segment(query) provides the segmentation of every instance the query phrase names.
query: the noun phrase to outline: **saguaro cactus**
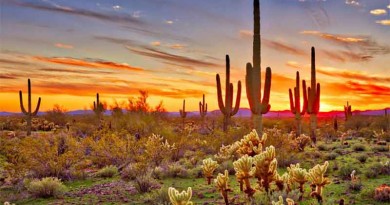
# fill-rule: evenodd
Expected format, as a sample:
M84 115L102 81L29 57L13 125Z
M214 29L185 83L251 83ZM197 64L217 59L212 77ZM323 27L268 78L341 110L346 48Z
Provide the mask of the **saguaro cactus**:
M308 102L307 113L310 114L310 124L311 138L314 144L316 141L316 136L315 131L317 127L317 114L319 113L320 105L320 83L316 83L316 74L315 53L315 49L313 46L311 49L311 87L308 87Z
M230 81L230 60L228 55L226 55L226 78L225 99L225 103L223 102L222 93L221 83L219 74L216 75L217 87L218 102L219 108L223 114L224 116L224 123L223 130L226 131L231 117L235 115L238 112L240 103L241 93L241 81L238 81L238 89L236 97L236 103L234 109L233 108L233 85Z
M305 113L307 108L308 100L306 90L306 84L305 80L302 80L303 98L304 101L303 106L301 111L300 96L300 78L298 70L296 73L296 86L294 89L294 98L292 92L290 88L289 91L290 106L291 112L295 115L296 125L297 123L296 130L296 136L300 136L301 134L302 127L301 122L302 117Z
M185 110L185 100L183 100L183 108L179 110L181 118L182 118L183 129L184 131L185 125L185 119L187 115L187 112Z
M33 116L36 116L39 110L40 105L41 101L41 99L39 96L37 106L34 112L32 112L31 106L32 108L31 101L31 83L29 78L28 80L28 110L27 112L23 104L23 102L22 92L20 89L19 93L20 101L20 105L22 113L26 116L27 126L27 134L28 136L31 135L31 120Z
M345 118L346 121L352 117L352 113L351 104L350 106L348 101L347 100L347 104L348 105L344 106L344 110Z
M104 105L100 102L99 97L99 93L97 93L96 96L96 101L94 101L94 105L93 110L94 112L97 116L100 121L101 117L102 114L105 110Z
M207 114L207 103L205 103L205 96L203 93L203 104L200 100L199 105L199 112L201 117L202 123L202 127L204 124L205 117Z
M247 63L246 68L246 88L247 96L252 114L252 118L254 126L258 133L262 133L262 115L268 113L271 107L269 103L270 96L271 82L271 68L267 67L266 70L266 74L264 92L263 98L261 101L261 48L260 25L260 5L259 0L254 0L254 29L253 52L253 66L249 63Z

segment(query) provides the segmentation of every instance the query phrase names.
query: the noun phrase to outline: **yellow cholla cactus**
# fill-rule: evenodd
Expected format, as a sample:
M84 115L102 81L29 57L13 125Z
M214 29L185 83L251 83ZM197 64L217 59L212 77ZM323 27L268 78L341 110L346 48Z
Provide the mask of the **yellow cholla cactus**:
M193 202L190 201L192 196L192 191L191 187L188 187L187 191L183 191L180 193L174 188L173 187L169 187L168 192L169 198L172 204L175 205L193 205Z
M244 156L237 160L238 161L233 162L234 169L236 172L236 174L235 174L240 184L240 190L243 190L242 186L244 183L245 187L245 191L249 197L253 196L254 192L255 192L251 187L249 180L249 178L253 176L253 167L252 169L253 162L253 158L247 155L244 155Z
M229 159L233 158L236 152L239 147L238 146L238 142L236 142L230 145L222 145L219 151L215 156L216 159L221 161L225 161Z
M223 198L224 198L225 204L229 204L228 199L228 192L232 190L229 187L229 175L228 170L225 170L224 174L219 173L217 177L214 181L216 185L218 191L220 191Z
M276 179L277 171L277 160L275 157L275 148L272 146L268 147L267 147L265 151L257 155L253 158L254 168L253 172L255 177L258 179L259 183L260 184L265 188L266 192L268 192L270 185L270 183Z
M213 177L213 173L218 166L219 166L218 163L210 158L208 158L203 160L203 163L202 167L204 176L207 178L208 184L210 184Z
M308 173L306 170L306 169L301 168L299 163L295 164L297 165L291 164L290 167L287 167L287 171L288 171L291 182L292 183L294 182L299 184L299 191L301 192L300 201L303 197L304 191L303 185L308 181Z
M238 146L237 153L243 156L244 155L246 154L250 156L254 156L259 153L261 152L267 138L267 134L265 132L260 140L258 134L254 128L249 134L244 136L238 143Z
M329 179L324 177L325 172L326 173L328 165L329 165L328 161L327 161L322 165L317 164L316 166L309 170L308 174L307 175L308 178L311 182L313 184L316 186L316 190L310 194L312 195L310 196L316 197L319 202L321 203L322 201L322 188L326 185L330 183L330 181Z
M287 173L282 174L284 175L278 175L280 174L276 173L275 178L274 180L276 185L280 191L284 191L283 190L285 187L286 184L288 186L286 187L289 192L291 185L292 187L292 181L291 183L290 175Z
M284 205L284 201L282 196L279 196L279 200L276 202L272 201L272 205ZM293 200L289 198L286 199L287 205L293 205L295 204L294 200Z

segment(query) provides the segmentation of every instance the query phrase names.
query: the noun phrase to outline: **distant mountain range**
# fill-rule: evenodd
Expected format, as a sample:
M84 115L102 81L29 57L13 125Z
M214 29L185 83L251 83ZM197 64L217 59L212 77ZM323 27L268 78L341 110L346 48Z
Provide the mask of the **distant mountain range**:
M353 111L353 115L366 115L373 116L384 115L385 112L384 109L380 109L382 110L366 110L362 111L358 110ZM266 117L283 117L281 118L288 117L293 117L293 114L288 110L283 110L281 111L271 111L263 116ZM321 112L318 117L332 117L336 116L340 117L344 117L344 111L331 111L327 112ZM251 116L251 112L249 108L240 108L236 116L239 117L249 117ZM72 115L93 114L93 111L89 110L76 110L67 112L70 115ZM22 115L21 113L9 112L0 112L0 116L15 116ZM208 114L213 116L222 114L219 110L214 110L208 113ZM199 116L199 112L198 111L194 111L192 112L188 112L187 115L189 117L195 116ZM168 116L176 117L180 116L179 112L168 112ZM105 115L111 115L111 111L106 111ZM38 115L43 115L46 113L44 112L39 112ZM386 108L389 110L389 115L390 113L390 108Z

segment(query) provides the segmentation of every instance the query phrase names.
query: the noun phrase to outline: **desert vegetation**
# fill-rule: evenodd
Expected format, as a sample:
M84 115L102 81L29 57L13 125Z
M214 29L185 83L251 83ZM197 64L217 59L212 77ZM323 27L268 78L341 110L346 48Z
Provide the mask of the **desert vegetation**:
M382 204L390 202L390 145L390 117L387 113L382 116L368 116L354 115L349 101L344 108L345 120L338 120L336 116L324 117L320 114L320 93L321 87L316 78L315 48L311 47L311 73L310 88L297 72L295 87L286 91L286 98L290 98L290 110L294 118L264 117L270 110L272 68L266 67L264 89L261 89L260 16L259 0L254 0L254 27L253 62L246 65L246 92L252 118L236 117L240 107L242 82L238 81L236 94L230 79L230 57L226 54L226 78L224 92L219 74L216 75L217 96L199 96L199 111L196 116L189 115L185 99L177 115L172 115L166 111L162 102L155 109L148 104L148 91L140 91L138 98L132 98L127 102L110 105L101 101L99 93L91 97L91 112L72 116L59 104L45 114L38 115L41 99L39 98L35 111L31 109L31 82L28 78L28 110L24 107L22 95L20 90L20 104L23 115L0 117L0 202L20 204L167 204L180 205L203 204L258 204L262 205L327 204ZM219 114L209 113L207 107L206 98L218 98Z

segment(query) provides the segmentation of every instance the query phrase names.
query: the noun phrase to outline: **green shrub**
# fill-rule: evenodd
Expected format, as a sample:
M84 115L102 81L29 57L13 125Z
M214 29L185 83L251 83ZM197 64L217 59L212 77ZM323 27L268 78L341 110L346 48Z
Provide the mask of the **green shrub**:
M334 152L340 155L344 155L345 154L345 150L341 148L338 148L334 150Z
M350 189L348 190L359 191L361 190L363 186L361 182L362 181L356 181L354 182L349 182L348 188Z
M355 158L361 162L361 163L365 163L367 159L367 155L360 155Z
M368 178L375 178L380 174L381 174L383 166L381 163L376 162L367 167L367 171L365 172L365 176Z
M144 196L143 199L145 204L158 205L165 204L169 204L171 203L169 197L168 193L168 189L165 187L159 188L161 189L150 191L152 192Z
M107 166L99 170L96 174L97 177L107 178L111 178L118 174L118 168L116 166L110 165L108 166Z
M352 172L354 170L355 170L357 175L358 173L359 175L359 169L354 165L350 163L346 164L345 164L340 167L338 173L340 178L348 180L352 178L350 176Z
M330 148L324 144L319 144L317 147L319 151L326 151Z
M153 179L150 174L145 174L147 175L140 175L136 177L135 182L135 187L140 194L144 193L149 192L154 188L158 186L159 186L158 182Z
M352 149L357 152L364 151L366 150L366 147L364 145L360 144L357 144L353 146Z
M372 151L377 152L388 152L389 151L389 147L387 146L374 146L373 148L372 146Z
M29 192L36 197L48 198L51 197L59 197L63 195L66 189L66 188L58 178L51 177L48 177L44 178L40 179L42 180L37 179L31 180L33 181L26 183L26 187Z
M159 167L155 167L152 171L152 176L154 179L158 179L161 180L165 178L166 176L166 172L163 167L157 166Z
M178 163L173 163L169 165L168 166L168 171L167 175L170 177L177 178L175 177L185 178L189 176L187 169L186 169L181 165Z
M330 153L326 155L325 154L325 159L328 160L334 160L335 159L340 155L334 152L332 152Z

